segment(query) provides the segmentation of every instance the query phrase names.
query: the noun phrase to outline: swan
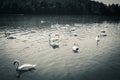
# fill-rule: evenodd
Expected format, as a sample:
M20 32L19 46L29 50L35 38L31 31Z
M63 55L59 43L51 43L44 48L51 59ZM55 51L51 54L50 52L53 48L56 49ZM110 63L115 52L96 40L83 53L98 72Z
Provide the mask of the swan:
M36 65L37 64L31 65L33 64L24 64L20 66L19 63L20 65L20 61L19 60L15 60L13 63L16 68L17 71L30 70L34 70Z
M50 46L52 46L54 48L59 48L59 43L55 43L56 41L60 41L59 40L59 34L54 35L57 36L58 36L58 38L53 38L52 40L51 35L53 33L50 33L49 36L49 42Z
M59 33L54 33L56 34L54 35L59 37Z
M71 25L67 24L64 26L68 27Z
M72 49L74 52L78 52L79 51L79 47L75 44L74 45L72 48Z
M50 41L54 42L59 40L59 34L57 33L55 34L55 38L51 38L52 33L50 33L49 36L49 41Z
M78 34L77 33L73 33L74 36L78 36Z
M96 42L99 42L100 41L100 37L99 34L96 38Z
M7 37L11 35L12 34L14 34L14 32L10 32L8 31L4 33L5 35L5 37Z
M100 35L99 35L96 37L96 42L98 47L98 43L100 42Z
M36 64L32 65L33 64L24 64L20 66L19 63L20 65L20 61L18 60L14 60L13 64L16 68L17 74L18 72L17 78L19 78L21 74L24 74L22 73L30 71L35 70L35 68Z
M16 39L16 37L14 36L8 36L7 39Z
M75 31L77 29L74 27L69 30L71 31Z
M41 20L41 23L44 23L46 21Z
M101 36L106 37L107 35L106 31L104 30L102 30L100 34Z
M55 48L59 48L59 44L57 43L51 43L50 46L52 46L55 50Z
M107 36L106 30L101 30L100 36L105 37Z

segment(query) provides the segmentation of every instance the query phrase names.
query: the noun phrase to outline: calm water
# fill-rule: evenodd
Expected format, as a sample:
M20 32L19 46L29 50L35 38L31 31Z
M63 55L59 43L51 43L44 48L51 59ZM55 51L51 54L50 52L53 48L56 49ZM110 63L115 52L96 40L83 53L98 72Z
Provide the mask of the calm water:
M89 16L72 16L44 15L41 16L37 15L6 15L8 16L3 15L5 16L0 16L0 70L0 80L120 80L120 26L120 22L118 18L109 17ZM20 78L16 78L17 73L13 64L13 61L16 59L20 60L21 64L28 63L33 64L37 64L36 69L35 71L31 72L26 72L22 74ZM52 38L54 38L55 34L59 34L59 40L56 42L59 43L59 48L53 49L49 44L49 34L51 34L52 32ZM95 39L97 35L102 34L101 31L105 31L106 36L104 36L100 37L100 41L97 47L96 43ZM75 54L72 50L72 46L73 48L75 42L79 48L79 52ZM7 37L5 37L5 32L9 33L10 31L11 35L17 39L7 39Z

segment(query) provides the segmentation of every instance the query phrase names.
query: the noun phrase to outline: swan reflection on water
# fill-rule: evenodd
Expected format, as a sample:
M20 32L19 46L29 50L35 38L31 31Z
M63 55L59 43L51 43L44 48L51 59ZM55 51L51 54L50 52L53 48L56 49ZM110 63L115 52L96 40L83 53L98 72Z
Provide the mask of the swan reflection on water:
M16 68L17 73L18 73L16 77L19 78L20 78L21 75L26 72L36 70L35 68L36 64L32 65L33 64L24 64L20 66L19 63L20 65L20 61L18 60L14 60L13 64Z

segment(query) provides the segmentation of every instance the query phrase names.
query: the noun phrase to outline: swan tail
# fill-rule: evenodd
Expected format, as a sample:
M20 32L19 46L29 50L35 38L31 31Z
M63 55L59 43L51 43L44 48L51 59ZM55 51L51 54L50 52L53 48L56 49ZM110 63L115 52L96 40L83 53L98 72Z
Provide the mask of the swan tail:
M33 67L36 67L36 64L34 64Z

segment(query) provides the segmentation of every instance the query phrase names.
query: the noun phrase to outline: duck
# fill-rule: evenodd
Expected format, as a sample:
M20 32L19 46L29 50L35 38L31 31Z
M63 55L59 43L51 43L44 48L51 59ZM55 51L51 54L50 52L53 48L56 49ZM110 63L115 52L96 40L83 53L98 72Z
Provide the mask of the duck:
M49 45L53 47L51 48L57 49L55 48L59 48L59 44L57 43L52 43Z
M75 44L74 45L72 48L73 52L78 52L79 51L79 47Z
M7 39L16 39L16 37L14 36L8 36Z
M4 33L5 35L5 37L7 37L11 35L12 34L14 34L14 32L10 32L8 31Z
M68 27L71 25L67 24L64 26Z
M99 42L100 40L100 35L96 36L96 42Z
M77 33L73 33L74 36L78 36L78 34Z

